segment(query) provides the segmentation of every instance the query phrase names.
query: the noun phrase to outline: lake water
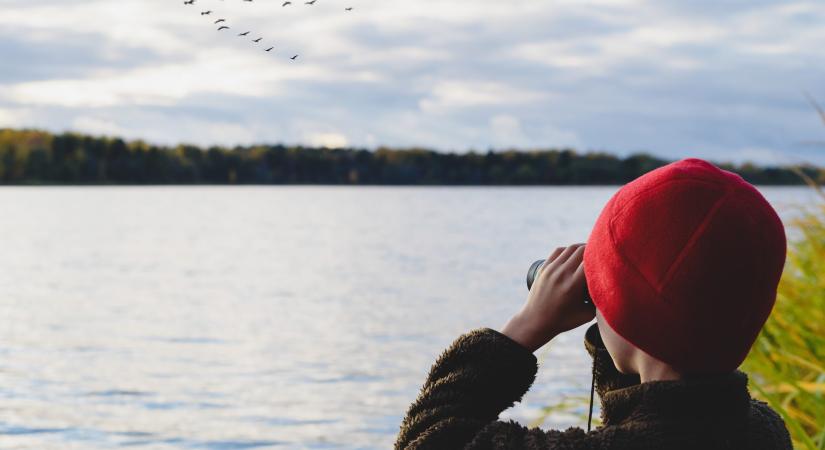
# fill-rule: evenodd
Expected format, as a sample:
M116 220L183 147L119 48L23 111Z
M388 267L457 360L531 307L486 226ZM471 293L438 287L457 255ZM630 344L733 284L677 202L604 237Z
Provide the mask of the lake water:
M434 358L460 333L482 326L500 327L525 299L524 273L533 260L546 256L555 246L586 240L597 213L617 188L436 188L212 187L108 188L0 188L0 449L235 449L268 448L309 449L390 449L405 409L415 397ZM589 393L589 367L580 329L560 338L541 352L542 368L533 390L506 416L528 423L539 417L541 406ZM813 198L805 188L768 188L762 190L787 219L794 213L788 206ZM545 426L582 425L576 415L555 415Z

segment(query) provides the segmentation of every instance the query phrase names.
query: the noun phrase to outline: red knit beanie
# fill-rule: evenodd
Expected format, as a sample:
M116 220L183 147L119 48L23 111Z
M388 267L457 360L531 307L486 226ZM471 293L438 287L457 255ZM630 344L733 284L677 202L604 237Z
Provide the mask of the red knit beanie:
M777 286L785 263L786 239L783 224L772 207L756 189L737 175L698 159L686 159L652 171L621 188L606 205L597 221L585 248L584 267L588 289L596 306L612 329L646 353L686 373L711 373L732 371L742 363L775 304Z

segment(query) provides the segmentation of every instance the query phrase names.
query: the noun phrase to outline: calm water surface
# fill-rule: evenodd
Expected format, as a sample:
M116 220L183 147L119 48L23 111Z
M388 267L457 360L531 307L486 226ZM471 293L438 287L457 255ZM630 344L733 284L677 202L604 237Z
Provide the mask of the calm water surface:
M406 406L413 400L435 356L460 333L481 326L499 327L522 303L526 294L523 277L532 260L546 256L556 245L585 241L599 210L617 188L172 188L0 188L0 448L29 449L264 449L389 449ZM555 341L541 352L542 367L537 383L521 404L504 415L527 423L538 418L541 406L589 393L588 363L580 329ZM794 213L788 206L812 198L804 188L772 188L762 190L787 219ZM581 425L577 416L553 416L545 426Z

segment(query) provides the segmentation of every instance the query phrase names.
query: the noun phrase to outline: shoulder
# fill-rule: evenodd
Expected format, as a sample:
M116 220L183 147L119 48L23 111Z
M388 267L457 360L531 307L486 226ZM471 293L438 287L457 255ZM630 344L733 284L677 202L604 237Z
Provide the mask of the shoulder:
M789 434L785 424L780 415L764 402L752 398L749 417L748 437L753 448L788 449L792 448Z

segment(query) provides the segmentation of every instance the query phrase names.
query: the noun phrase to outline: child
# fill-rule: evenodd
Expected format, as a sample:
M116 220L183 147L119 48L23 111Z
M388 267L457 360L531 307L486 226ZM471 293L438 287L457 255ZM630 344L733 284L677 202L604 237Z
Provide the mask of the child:
M781 418L765 404L749 397L746 375L738 370L773 307L786 253L786 240L781 220L760 193L738 176L698 159L687 159L653 171L621 188L604 208L587 243L554 250L537 277L524 307L499 332L482 328L459 337L436 361L417 400L410 406L394 448L398 449L791 449L790 437ZM578 428L546 431L497 420L500 413L521 399L536 377L537 361L533 353L559 334L591 321L595 316L598 322L586 332L585 345L592 357L595 388L601 399L603 425L590 433ZM585 287L596 308L584 303Z

